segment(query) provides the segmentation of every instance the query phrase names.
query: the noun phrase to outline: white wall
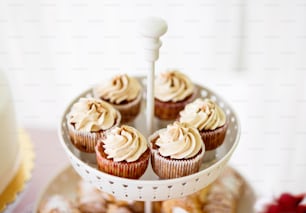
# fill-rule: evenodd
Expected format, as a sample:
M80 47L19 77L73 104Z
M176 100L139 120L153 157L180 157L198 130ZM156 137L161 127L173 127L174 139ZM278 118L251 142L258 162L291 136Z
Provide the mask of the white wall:
M236 54L235 55L237 40L230 37L237 34L237 14L239 14L239 8L231 7L226 0L218 3L197 1L170 1L166 3L162 1L149 2L137 1L122 3L122 1L42 1L0 1L0 38L1 56L0 66L8 74L13 86L16 104L20 120L23 125L54 127L57 123L63 108L69 100L81 91L100 80L117 72L126 72L130 74L142 75L146 73L145 66L141 52L141 45L137 27L140 19L149 15L161 16L166 19L169 25L169 31L163 39L164 44L161 50L161 56L156 68L159 72L171 67L175 67L187 72L193 77L196 73L200 76L216 72L228 72L237 61ZM208 83L212 81L203 76L198 82Z
M232 0L176 1L99 1L95 0L83 1L13 1L5 0L0 2L0 67L7 73L13 88L14 101L21 126L30 126L56 128L61 114L67 103L80 92L103 79L111 76L118 72L126 72L132 75L144 75L146 71L141 52L141 46L137 31L137 21L148 15L161 16L167 20L169 27L167 34L162 38L164 43L157 66L157 71L162 71L170 67L178 68L189 75L196 82L214 89L225 97L234 105L242 120L242 133L241 142L231 162L250 180L252 184L261 194L285 190L300 191L305 188L306 166L304 154L306 135L306 81L306 4L300 0L290 1L261 0L253 1Z

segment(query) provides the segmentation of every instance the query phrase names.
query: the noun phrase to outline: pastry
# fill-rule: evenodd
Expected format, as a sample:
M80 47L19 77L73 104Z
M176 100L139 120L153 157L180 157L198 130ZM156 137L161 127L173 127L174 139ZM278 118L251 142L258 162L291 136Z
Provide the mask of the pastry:
M139 201L128 201L118 200L113 196L107 193L97 189L96 187L89 183L82 180L78 182L77 193L77 203L78 207L82 213L96 213L115 212L113 213L121 212L144 213L144 203Z
M77 191L77 201L78 207L82 213L105 213L107 208L107 201L111 200L115 200L116 199L112 196L99 190L89 183L84 181L80 181L78 184Z
M197 128L200 133L206 149L208 151L215 149L220 146L223 142L225 137L228 125L228 120L227 122L226 116L222 109L215 102L210 99L206 99L198 98L193 102L187 105L180 113L179 121L188 124Z
M118 206L114 204L110 204L108 209L107 209L106 213L133 213L133 211L132 211L128 208L125 206Z
M67 116L67 124L70 137L72 143L80 150L84 152L95 152L94 148L97 143L98 139L102 137L106 130L108 130L116 126L118 126L121 120L121 115L116 109L106 102L97 99L91 98L80 98L77 102L73 104L69 113Z
M135 179L139 178L143 175L147 168L150 156L150 150L148 146L145 138L139 131L132 127L125 125L121 125L123 126L114 128L106 133L104 138L101 139L95 148L96 152L97 161L99 170L112 175L128 178Z
M160 178L164 179L175 178L185 176L199 171L205 151L205 146L197 129L193 127L177 122L169 125L165 128L158 131L151 135L149 139L152 155L151 159L152 167L154 171Z
M39 213L81 213L75 205L69 200L60 195L53 195L46 200L39 209Z
M218 212L223 213L233 213L237 212L237 204L240 197L243 191L244 187L244 182L240 175L233 170L228 167L219 178L212 184L210 188L205 201L203 204L203 211L207 213L213 213Z
M157 209L159 210L154 213L174 213L178 212L183 213L187 212L188 213L233 213L237 212L237 204L239 200L243 193L245 183L239 174L237 174L234 170L230 168L226 168L224 172L217 178L217 180L208 186L190 195L180 198L163 201L160 204L161 208Z
M137 116L140 113L142 96L142 89L141 85L137 79L129 76L126 74L121 74L123 75L118 75L107 81L99 84L95 86L93 90L94 96L108 102L116 108L121 114L122 120L121 118L121 123L127 123L133 121Z
M155 95L154 106L155 116L162 120L168 120L173 121L178 117L179 113L185 106L187 104L191 102L196 98L198 93L197 88L187 76L182 73L178 71L168 71L160 74L155 80L155 92L154 97Z
M193 195L187 196L182 198L174 199L163 201L161 205L162 213L174 213L178 212L183 213L202 213L201 204L198 198L194 193Z

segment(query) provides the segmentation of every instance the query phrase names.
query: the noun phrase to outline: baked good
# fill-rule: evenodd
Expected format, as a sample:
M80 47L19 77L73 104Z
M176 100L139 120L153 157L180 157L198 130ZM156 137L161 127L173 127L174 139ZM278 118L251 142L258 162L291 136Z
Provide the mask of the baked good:
M111 200L111 201L115 200L113 196L103 192L99 190L93 186L89 183L84 181L79 181L77 188L77 205L81 212L92 213L105 213L107 208L107 202Z
M142 93L142 89L141 85L137 79L129 76L126 74L122 74L116 76L111 79L99 84L94 87L93 92L94 96L108 102L116 108L121 114L122 120L121 118L121 123L127 123L133 121L140 112L141 107Z
M144 213L144 202L140 201L131 201L117 200L114 196L103 191L99 190L93 185L83 180L81 180L75 185L76 189L76 194L75 198L71 199L71 197L64 197L63 195L55 194L48 197L42 202L38 210L39 213L102 213L126 213Z
M200 135L197 129L178 122L169 125L165 128L158 131L149 137L152 155L151 159L152 167L154 171L160 178L164 179L175 178L185 176L199 171L205 151L205 147Z
M108 103L98 99L90 98L80 98L77 102L73 104L70 111L67 116L67 124L70 137L72 143L80 150L84 152L94 152L94 148L99 138L103 137L104 132L114 127L119 125L121 120L121 116L119 112L113 107Z
M40 207L38 211L40 212L38 213L81 213L73 202L60 195L54 195L45 200L45 201Z
M221 213L233 213L237 212L237 203L243 192L244 186L245 183L239 174L233 170L227 167L223 173L210 187L205 200L203 204L203 212L210 213L220 212Z
M77 205L79 209L82 213L99 213L112 212L117 213L121 212L142 213L144 212L144 203L139 201L129 201L118 200L112 195L97 189L96 187L89 183L82 180L78 182L77 195Z
M218 106L215 102L210 99L206 99L198 98L193 102L187 105L180 113L179 121L186 123L195 127L199 130L207 151L213 150L220 146L223 142L225 137L228 125L228 120L227 122L226 116L221 107Z
M97 161L99 170L113 175L127 178L136 179L142 176L146 170L149 161L150 155L150 150L147 144L147 141L143 135L139 131L132 127L125 125L121 125L123 126L114 128L106 133L104 138L101 139L95 148L96 152Z
M244 187L245 183L240 175L230 168L226 168L224 172L217 179L217 180L210 185L191 195L180 198L162 201L160 211L156 211L156 213L174 213L178 212L183 213L183 212L190 213L233 213L237 212L237 203L243 192Z
M77 195L77 203L78 207L82 213L96 213L115 212L113 213L121 212L144 213L144 203L140 201L128 201L118 200L112 195L97 189L96 187L89 183L82 180L80 180L78 184Z
M114 204L110 204L108 209L107 209L106 213L133 213L128 207L124 206L119 206Z
M186 75L178 71L166 71L157 76L155 80L155 88L154 111L156 117L162 120L174 120L178 117L179 113L185 106L187 104L193 101L197 97L198 93L198 89Z
M177 213L175 212L184 213L202 213L202 206L199 199L198 198L197 194L195 194L181 198L168 200L161 203L161 212L164 213Z
M8 81L7 80L5 75L0 71L0 116L0 163L0 196L8 185L14 176L15 176L20 164L20 159L19 148L20 150L18 139L18 129L15 118L13 100L12 102L12 97Z

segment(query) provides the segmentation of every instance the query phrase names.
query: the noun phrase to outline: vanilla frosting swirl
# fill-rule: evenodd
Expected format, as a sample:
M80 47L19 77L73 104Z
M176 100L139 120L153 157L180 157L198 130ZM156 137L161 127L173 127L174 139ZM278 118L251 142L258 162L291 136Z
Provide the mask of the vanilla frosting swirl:
M168 71L163 73L162 73L156 78L155 83L155 98L156 98L161 101L166 102L171 101L176 102L184 100L186 98L191 95L194 91L194 86L190 79L185 75L182 73L178 71Z
M107 81L99 85L98 85L94 88L94 92L95 96L114 104L120 104L127 101L128 102L134 100L139 94L141 90L141 86L138 80L125 74L121 74L123 75L118 75Z
M201 131L204 130L215 130L215 129L224 125L226 121L226 116L224 112L215 102L210 99L199 99L201 98L197 99L193 102L186 105L183 111L180 112L180 117L179 121L187 123L195 127Z
M166 129L161 131L158 138L155 143L159 147L158 151L161 155L165 157L169 157L173 159L186 159L191 158L197 155L201 151L199 150L205 151L204 143L203 143L200 135L197 129L182 123L176 122L173 124L168 125Z
M107 155L107 159L112 159L117 162L124 161L128 162L132 162L137 161L140 157L148 148L146 139L139 131L132 127L125 125L120 126L122 127L117 127L107 132L104 139L102 140L104 149L104 151Z
M80 98L78 102L73 105L70 112L67 117L67 120L73 125L76 130L80 131L93 132L97 132L101 130L107 130L113 126L117 123L119 118L119 114L117 110L111 105L104 101L92 98Z

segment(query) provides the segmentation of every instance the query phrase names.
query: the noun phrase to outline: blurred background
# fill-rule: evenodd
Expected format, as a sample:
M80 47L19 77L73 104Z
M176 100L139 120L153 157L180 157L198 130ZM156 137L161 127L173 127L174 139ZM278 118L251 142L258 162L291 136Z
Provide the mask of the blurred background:
M131 75L146 75L146 65L143 58L138 26L139 21L146 16L160 16L168 22L168 32L162 37L163 45L156 66L157 73L174 67L187 74L194 82L213 89L231 103L236 110L242 123L242 133L240 143L231 161L231 165L238 169L249 182L259 195L278 193L282 191L299 192L306 191L306 158L305 154L306 146L306 2L302 0L218 0L170 0L166 1L158 0L153 1L133 0L129 1L111 0L39 0L0 0L0 68L8 76L13 92L12 103L15 108L20 126L28 128L49 129L56 129L64 109L71 100L81 92L95 84L118 73L127 73Z

